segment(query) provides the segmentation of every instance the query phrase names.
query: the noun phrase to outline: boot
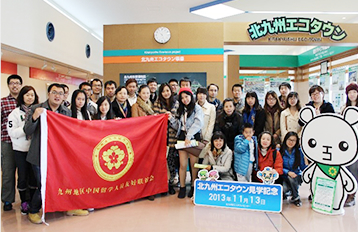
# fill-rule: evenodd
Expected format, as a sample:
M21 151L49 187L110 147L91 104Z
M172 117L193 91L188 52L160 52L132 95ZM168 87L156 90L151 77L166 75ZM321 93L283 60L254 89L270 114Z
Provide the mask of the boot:
M169 184L168 191L168 192L170 195L174 195L176 192L173 186Z
M180 187L180 192L179 190L178 198L183 199L181 198L185 198L186 192L186 187Z

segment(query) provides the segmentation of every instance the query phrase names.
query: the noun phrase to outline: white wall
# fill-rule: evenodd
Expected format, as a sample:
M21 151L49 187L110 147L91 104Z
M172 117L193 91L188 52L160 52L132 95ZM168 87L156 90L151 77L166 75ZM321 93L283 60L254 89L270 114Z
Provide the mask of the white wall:
M53 82L29 78L29 67L18 65L17 68L17 74L21 76L23 80L23 85L21 86L29 85L35 88L36 91L39 97L39 102L43 102L47 100L47 88L46 84L49 83L53 83ZM7 84L7 77L11 74L7 74L1 73L1 97L4 97L9 95L9 90ZM67 84L69 86L70 92L67 100L71 102L71 97L74 90L78 89L78 86Z
M46 3L42 0L1 0L1 43L42 56L98 74L103 76L103 44L97 39ZM46 26L48 22L52 22L55 28L55 39L51 42L47 40L46 33ZM91 55L89 59L85 55L85 47L87 43L91 46Z

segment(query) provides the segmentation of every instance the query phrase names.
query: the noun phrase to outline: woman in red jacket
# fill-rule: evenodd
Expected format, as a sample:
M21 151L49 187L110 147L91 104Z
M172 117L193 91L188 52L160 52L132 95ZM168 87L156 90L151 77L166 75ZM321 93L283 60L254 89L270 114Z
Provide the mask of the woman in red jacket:
M277 184L282 184L282 179L281 175L283 175L283 160L281 155L279 151L275 149L275 145L273 136L270 132L266 131L264 131L259 135L258 140L258 154L255 161L256 166L254 170L252 180L253 178L253 182L261 182L257 177L257 171L261 171L266 167L270 167L280 175L279 179L278 179L274 182Z

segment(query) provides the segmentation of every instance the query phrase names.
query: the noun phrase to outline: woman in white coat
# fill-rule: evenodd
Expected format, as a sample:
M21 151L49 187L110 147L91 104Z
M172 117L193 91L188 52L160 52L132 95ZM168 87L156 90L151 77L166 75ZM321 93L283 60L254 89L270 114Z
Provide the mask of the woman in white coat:
M300 137L301 127L298 122L299 120L299 112L301 108L299 97L297 92L290 92L287 97L286 101L286 109L281 112L280 122L281 136L282 141L287 133L290 131L296 132Z
M7 129L9 135L11 139L15 157L15 162L17 167L18 173L18 183L17 187L19 192L21 203L20 210L21 208L21 214L26 215L28 211L29 207L28 203L32 198L37 186L35 177L32 169L31 164L26 161L27 153L29 149L31 140L25 133L23 128L25 124L27 116L30 111L32 105L38 104L38 96L35 90L32 86L24 86L20 91L17 100L17 107L10 114L8 118ZM29 189L30 197L31 198L27 199L27 193Z

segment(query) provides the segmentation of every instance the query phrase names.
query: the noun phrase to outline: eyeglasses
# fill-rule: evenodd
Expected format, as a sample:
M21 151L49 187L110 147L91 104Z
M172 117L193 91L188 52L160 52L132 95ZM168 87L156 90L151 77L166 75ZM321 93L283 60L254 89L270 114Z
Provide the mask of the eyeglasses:
M9 85L13 86L16 85L21 85L21 83L19 82L9 82Z
M294 143L298 142L297 141L296 139L288 139L286 140Z
M65 94L63 92L51 91L51 94L56 95L62 96Z
M314 92L316 93L312 93L311 96L318 96L322 94L321 92Z

